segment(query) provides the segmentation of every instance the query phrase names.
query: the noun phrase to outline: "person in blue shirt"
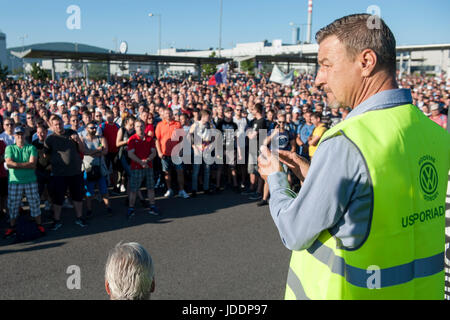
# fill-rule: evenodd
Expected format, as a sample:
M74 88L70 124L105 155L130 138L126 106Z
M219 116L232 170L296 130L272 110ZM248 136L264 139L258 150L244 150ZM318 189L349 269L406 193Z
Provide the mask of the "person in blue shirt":
M311 122L311 118L312 112L308 110L308 111L305 112L303 116L305 120L305 123L301 126L298 127L297 132L296 143L298 147L298 151L297 149L298 154L308 159L309 159L308 148L308 139L311 135L315 127Z
M289 126L286 121L287 117L286 118L287 113L283 110L280 110L277 115L277 119L275 128L269 131L267 136L263 143L266 146L270 145L270 148L272 152L279 150L282 150L294 152L296 147L295 140L295 135L289 130ZM270 196L268 183L265 181L263 192L263 196L262 200L257 203L258 206L263 206L268 204L269 194ZM293 179L291 172L286 165L283 164L283 170L288 176L288 181L291 186Z

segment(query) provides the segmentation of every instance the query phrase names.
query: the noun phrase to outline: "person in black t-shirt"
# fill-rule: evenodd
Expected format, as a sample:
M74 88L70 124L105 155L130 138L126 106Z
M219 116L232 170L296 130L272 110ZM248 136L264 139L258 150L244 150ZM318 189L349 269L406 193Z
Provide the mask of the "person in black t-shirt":
M84 145L77 133L73 130L69 129L64 129L63 123L60 117L56 115L52 115L49 122L52 124L54 133L46 138L44 145L46 155L51 158L52 173L51 184L52 193L51 191L54 213L54 221L52 226L52 230L58 230L61 226L60 217L62 206L65 196L66 190L69 189L76 213L76 224L82 227L86 226L86 223L82 216L83 212L82 207L82 201L84 196L83 187L84 183L81 168L81 158L84 153Z
M36 126L34 112L31 110L29 110L26 114L26 119L25 132L24 136L26 140L27 143L31 144L33 135L36 133Z
M244 195L250 195L249 199L254 200L260 200L262 196L263 181L259 175L258 171L257 158L259 154L259 149L267 135L267 124L265 119L262 114L263 110L263 106L259 103L254 105L253 111L254 118L250 124L250 129L248 133L249 143L248 172L250 179L250 185L248 190L243 192ZM256 142L256 150L253 149Z
M228 167L230 170L233 184L233 188L237 193L238 189L236 170L236 137L238 126L233 120L233 109L230 107L226 107L224 114L224 119L220 119L217 124L216 128L222 132L223 142L223 149L222 160L223 164L218 164L218 167L216 179L216 191L219 192L221 191L221 179L222 173L226 168L226 174L228 171Z
M46 127L40 124L37 128L37 135L38 139L34 140L31 144L37 149L38 155L38 159L35 172L37 177L38 187L39 194L42 200L46 200L45 205L45 209L48 210L50 209L49 201L49 196L48 192L50 183L51 173L51 168L50 159L44 155L45 151L44 143L48 133L48 131Z
M330 128L336 125L340 122L342 121L342 116L340 115L338 107L332 106L331 109L330 120L330 124L329 128Z

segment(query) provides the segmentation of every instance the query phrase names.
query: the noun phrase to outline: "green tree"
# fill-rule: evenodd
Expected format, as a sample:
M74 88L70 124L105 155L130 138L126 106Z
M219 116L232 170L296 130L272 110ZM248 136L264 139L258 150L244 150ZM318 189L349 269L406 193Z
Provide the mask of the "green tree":
M0 66L0 80L5 80L8 74L9 74L8 67L6 66L2 67L1 63Z
M33 63L32 66L31 75L33 79L38 80L45 80L51 77L50 73L46 70L42 69L37 63Z
M202 75L203 77L207 77L210 76L216 72L216 66L213 64L205 64L203 65L202 66ZM215 51L213 51L209 57L215 57L216 55Z
M253 76L254 75L255 67L255 61L252 59L247 60L241 61L241 70L248 73L248 74Z

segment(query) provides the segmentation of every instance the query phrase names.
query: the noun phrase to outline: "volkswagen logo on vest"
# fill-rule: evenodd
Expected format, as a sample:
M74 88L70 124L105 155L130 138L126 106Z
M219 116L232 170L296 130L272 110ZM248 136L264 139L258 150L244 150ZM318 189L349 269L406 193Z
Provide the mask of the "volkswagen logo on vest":
M435 159L428 155L421 158L419 162L420 170L419 176L420 186L424 195L424 199L429 201L433 201L437 196L438 178L438 174L436 169L434 165Z

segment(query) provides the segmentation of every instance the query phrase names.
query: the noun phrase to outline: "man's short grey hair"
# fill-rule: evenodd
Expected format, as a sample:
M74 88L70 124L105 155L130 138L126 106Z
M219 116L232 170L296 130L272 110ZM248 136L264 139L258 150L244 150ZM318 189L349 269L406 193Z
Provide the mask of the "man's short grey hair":
M382 19L378 17L380 23L380 27L371 29L368 26L368 21L372 16L368 14L352 14L338 19L319 30L316 34L316 39L319 44L326 38L333 35L337 37L345 46L349 55L353 60L359 53L366 49L371 49L376 53L378 60L378 64L383 68L395 75L396 67L396 41L392 32Z
M105 279L109 284L111 300L146 300L150 299L151 290L154 277L154 268L152 259L148 252L139 243L133 242L125 243L119 242L110 252L106 263L105 274Z

